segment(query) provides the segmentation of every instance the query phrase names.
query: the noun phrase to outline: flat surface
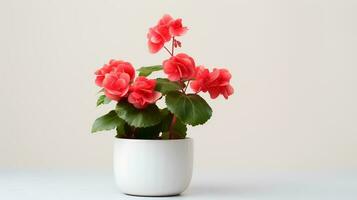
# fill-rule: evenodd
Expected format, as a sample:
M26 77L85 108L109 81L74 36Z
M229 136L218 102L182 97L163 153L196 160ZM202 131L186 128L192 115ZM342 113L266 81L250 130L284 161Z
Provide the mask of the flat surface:
M32 199L36 200L81 199L89 200L96 199L104 200L139 199L158 199L162 200L171 199L186 199L190 200L203 199L207 200L234 199L305 199L334 199L353 200L357 199L357 173L345 172L332 173L330 172L320 173L289 173L285 172L273 173L256 173L250 172L234 173L226 171L218 173L195 173L189 189L179 196L171 197L161 197L153 198L129 196L122 194L116 189L112 175L109 173L94 171L26 171L0 170L0 199L5 200L13 200Z

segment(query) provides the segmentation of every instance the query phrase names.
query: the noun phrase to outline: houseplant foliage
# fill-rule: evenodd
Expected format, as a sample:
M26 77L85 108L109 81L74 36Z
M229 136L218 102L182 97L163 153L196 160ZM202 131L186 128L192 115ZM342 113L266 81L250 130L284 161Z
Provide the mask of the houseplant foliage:
M155 26L151 27L147 35L148 40L147 44L150 52L154 54L164 49L170 56L160 64L142 67L135 71L131 63L123 60L111 60L95 72L96 77L95 82L97 86L101 87L100 95L97 101L97 106L114 102L116 105L111 111L95 120L92 129L93 133L100 131L115 129L117 138L146 139L182 139L186 137L187 129L188 125L194 126L203 124L209 120L212 114L212 110L208 103L199 95L202 93L209 93L210 97L214 99L221 95L226 99L233 94L233 88L230 83L231 75L227 69L221 68L214 68L211 71L203 65L197 65L192 57L185 53L174 54L177 48L181 48L182 44L178 39L188 31L187 27L183 26L181 19L175 19L168 15L164 15ZM152 79L150 76L157 71L163 71L166 77ZM166 106L160 109L156 103L160 100L164 101Z

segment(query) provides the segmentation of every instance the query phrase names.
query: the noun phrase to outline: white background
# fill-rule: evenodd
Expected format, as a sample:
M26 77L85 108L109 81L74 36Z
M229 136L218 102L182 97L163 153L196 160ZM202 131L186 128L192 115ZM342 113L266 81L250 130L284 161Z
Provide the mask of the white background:
M88 169L111 170L113 133L90 134L91 124L97 117L111 109L114 105L99 108L95 107L98 89L94 83L94 71L112 58L128 60L136 67L161 63L167 56L164 51L153 55L148 52L146 44L146 32L165 12L175 17L182 17L184 24L190 28L186 35L180 38L183 44L181 51L193 56L198 64L203 64L209 67L226 67L233 73L232 83L237 92L227 101L222 98L213 101L205 96L214 109L213 117L206 125L189 129L189 136L195 139L195 170L220 170L231 169L239 171L250 170L354 170L357 166L357 130L356 125L357 105L357 63L356 59L357 33L357 1L339 0L332 1L314 0L290 1L283 0L197 1L132 1L106 0L100 1L0 0L0 168L11 169Z

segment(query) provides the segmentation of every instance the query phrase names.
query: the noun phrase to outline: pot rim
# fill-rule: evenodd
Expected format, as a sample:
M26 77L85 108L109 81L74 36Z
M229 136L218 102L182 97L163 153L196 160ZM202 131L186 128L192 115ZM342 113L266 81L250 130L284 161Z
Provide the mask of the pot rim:
M127 141L140 142L138 141L143 142L172 142L187 141L191 141L189 140L193 141L193 138L188 137L181 139L139 139L123 138L119 138L115 137L115 140L122 141Z

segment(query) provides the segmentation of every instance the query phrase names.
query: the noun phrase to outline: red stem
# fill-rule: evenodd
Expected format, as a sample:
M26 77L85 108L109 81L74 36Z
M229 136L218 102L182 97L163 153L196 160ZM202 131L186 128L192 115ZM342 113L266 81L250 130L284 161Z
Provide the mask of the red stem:
M170 51L166 46L164 46L165 49L172 57L173 55Z
M172 51L171 52L173 57L174 53L174 47L175 39L176 38L172 37Z
M172 122L171 122L169 130L169 139L172 139L172 132L174 131L172 131L174 124L175 126L176 120L176 116L173 114Z
M180 80L181 85L184 85L185 87L185 88L181 88L182 93L186 94L185 93L185 91L186 86L183 81Z
M174 56L174 44L175 40L173 36L172 39L172 45L171 50L172 48L171 52L165 45L164 48L171 56Z
M189 79L184 90L185 95L186 93L186 91L189 86L190 81Z

